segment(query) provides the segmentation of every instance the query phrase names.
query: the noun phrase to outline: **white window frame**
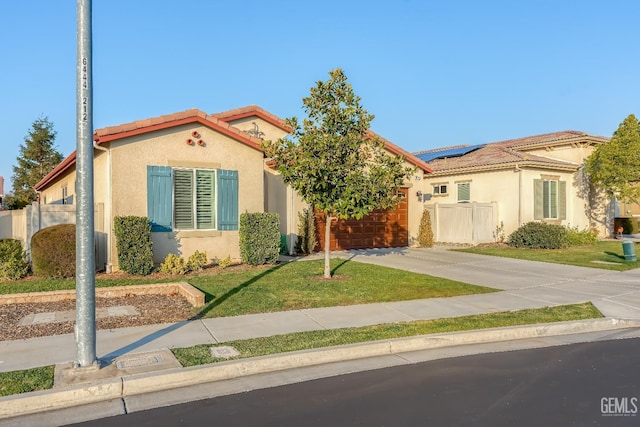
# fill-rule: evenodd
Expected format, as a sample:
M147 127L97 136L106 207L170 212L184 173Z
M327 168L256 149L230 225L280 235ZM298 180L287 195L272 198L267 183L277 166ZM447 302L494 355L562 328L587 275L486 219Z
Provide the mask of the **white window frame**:
M172 212L174 228L177 231L204 231L217 230L217 224L218 220L217 211L217 194L218 190L217 173L217 169L203 168L190 168L174 167L172 175ZM176 200L176 171L190 171L192 175L192 188L191 201L192 205L191 209L193 224L193 228L182 228L178 226L178 222L176 216L177 205ZM198 223L198 205L197 182L197 171L204 171L212 173L213 183L213 202L212 206L213 228L199 228Z
M444 183L439 183L441 184L434 184L432 185L433 191L433 195L448 195L448 184ZM444 187L444 193L442 190Z

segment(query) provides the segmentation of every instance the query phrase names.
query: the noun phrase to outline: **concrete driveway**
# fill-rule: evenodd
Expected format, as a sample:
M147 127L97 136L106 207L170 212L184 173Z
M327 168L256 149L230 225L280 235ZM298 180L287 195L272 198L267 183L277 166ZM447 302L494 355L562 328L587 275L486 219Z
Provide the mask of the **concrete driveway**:
M455 299L468 299L478 304L495 303L505 309L513 305L513 309L519 309L522 303L536 301L546 306L591 301L607 316L621 318L640 318L640 269L618 272L601 269L513 259L451 251L446 247L439 247L431 248L403 248L356 250L335 253L336 256L361 262L401 269L504 290L499 293L457 297Z

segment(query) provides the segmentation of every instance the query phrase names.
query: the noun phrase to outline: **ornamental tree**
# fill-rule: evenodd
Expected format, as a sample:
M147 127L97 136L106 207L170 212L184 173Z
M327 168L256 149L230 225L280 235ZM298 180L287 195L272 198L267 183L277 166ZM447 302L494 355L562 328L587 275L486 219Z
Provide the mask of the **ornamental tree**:
M360 219L374 210L395 207L398 203L397 190L413 169L404 166L404 157L393 156L384 149L384 143L369 130L369 126L374 117L363 108L342 70L336 69L329 72L330 80L319 81L310 90L310 95L302 100L306 117L300 125L296 117L285 119L291 130L291 134L276 141L267 141L262 145L267 155L272 158L285 183L297 191L304 200L326 215L324 278L330 278L330 232L332 220L352 218Z
M634 115L630 114L619 126L609 141L598 146L586 162L586 172L592 183L611 193L621 200L628 203L640 202L640 124Z
M24 144L20 145L20 154L17 158L18 165L13 167L13 194L7 201L10 209L20 209L38 199L34 186L62 161L62 156L55 147L55 141L56 133L51 122L45 117L36 119L24 140Z

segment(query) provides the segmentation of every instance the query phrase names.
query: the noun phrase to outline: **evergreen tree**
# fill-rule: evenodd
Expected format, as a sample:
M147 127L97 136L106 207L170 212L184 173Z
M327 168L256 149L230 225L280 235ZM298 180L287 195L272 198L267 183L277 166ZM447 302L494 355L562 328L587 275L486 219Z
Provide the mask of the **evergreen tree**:
M369 132L369 126L374 117L361 106L360 99L354 92L342 69L330 70L330 78L327 82L319 81L311 88L310 95L303 99L303 107L307 115L300 126L296 118L287 119L287 123L292 129L291 136L274 141L266 141L263 145L268 156L273 158L284 181L299 193L301 197L326 215L324 278L330 278L330 230L333 219L361 218L378 208L385 209L398 205L397 191L412 170L403 166L404 159L400 156L391 156L384 148L384 143Z
M631 114L620 124L609 142L599 145L586 162L586 171L592 183L604 189L626 203L640 202L640 124L635 115Z
M34 186L56 166L64 159L54 146L56 134L52 123L45 117L40 117L33 122L32 126L20 147L20 154L17 158L17 166L13 166L13 194L7 200L10 209L20 209L38 199Z

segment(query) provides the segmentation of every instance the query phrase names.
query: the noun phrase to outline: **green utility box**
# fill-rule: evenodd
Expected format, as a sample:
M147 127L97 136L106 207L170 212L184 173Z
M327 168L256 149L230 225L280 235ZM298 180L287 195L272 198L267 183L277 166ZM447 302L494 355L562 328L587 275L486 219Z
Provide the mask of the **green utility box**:
M623 241L622 244L624 257L625 261L637 261L634 245L635 244L631 241Z

